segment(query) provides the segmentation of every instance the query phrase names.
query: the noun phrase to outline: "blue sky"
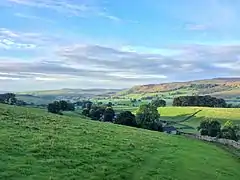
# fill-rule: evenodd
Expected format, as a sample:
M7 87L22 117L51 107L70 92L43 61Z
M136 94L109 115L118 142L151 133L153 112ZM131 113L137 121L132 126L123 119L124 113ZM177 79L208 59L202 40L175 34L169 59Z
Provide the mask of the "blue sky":
M240 25L238 21L240 17L240 0L203 0L199 1L185 0L134 0L130 1L124 0L120 1L110 0L1 0L0 5L1 14L0 19L0 90L17 91L44 89L75 88L91 88L95 87L108 88L123 88L141 84L147 84L189 80L206 78L240 76L240 62L239 58L240 48Z

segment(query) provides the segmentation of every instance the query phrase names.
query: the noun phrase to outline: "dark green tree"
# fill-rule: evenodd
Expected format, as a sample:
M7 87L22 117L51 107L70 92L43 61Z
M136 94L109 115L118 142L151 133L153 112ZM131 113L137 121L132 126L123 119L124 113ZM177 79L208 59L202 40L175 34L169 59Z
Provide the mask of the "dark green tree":
M61 110L61 106L59 102L58 101L54 101L53 103L48 104L48 108L47 106L48 112L49 112L57 114L59 114Z
M103 121L106 122L113 122L113 121L115 114L114 110L110 107L107 107L104 112L103 117Z
M146 105L141 105L137 111L136 115L136 119L138 127L152 130L161 129L161 127L157 128L156 127L157 125L161 126L160 119L159 121L160 116L159 111L158 113L157 107L152 105L153 104L144 104Z
M120 113L117 117L115 121L116 125L117 124L125 125L135 127L137 126L135 115L133 114L129 111L124 111Z
M90 116L92 120L101 120L99 119L103 116L105 109L105 107L101 106L97 106L93 105L89 113L89 118Z
M214 120L203 120L202 122L201 120L200 126L198 128L199 132L200 130L201 135L205 135L213 137L216 137L221 135L221 125L218 121Z
M0 102L3 103L12 105L16 104L17 98L16 100L16 95L13 93L7 93L3 94L0 94Z
M67 111L68 109L68 102L63 100L61 100L60 102L59 100L60 107L62 111Z
M90 115L90 110L86 108L85 107L82 111L82 115L89 117Z
M221 132L221 137L227 139L229 139L237 141L239 137L238 138L238 133L239 129L238 126L234 125L233 124L231 121L227 121L224 125Z
M165 107L166 105L166 101L158 98L153 100L152 100L151 104L157 107Z

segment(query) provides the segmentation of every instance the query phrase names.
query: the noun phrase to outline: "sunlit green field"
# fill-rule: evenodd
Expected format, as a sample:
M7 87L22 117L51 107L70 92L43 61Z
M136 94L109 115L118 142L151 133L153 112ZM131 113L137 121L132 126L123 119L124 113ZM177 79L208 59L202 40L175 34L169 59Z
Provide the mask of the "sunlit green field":
M195 131L196 133L196 129L199 125L201 121L201 120L208 119L217 120L221 123L223 124L227 121L229 120L233 122L235 124L240 124L240 112L239 108L217 108L197 107L163 107L165 108L160 108L158 109L161 115L161 119L163 120L170 121L178 123L179 124L175 124L176 127L187 127L184 129L187 129L193 132ZM188 119L187 118L189 117L199 110L201 111L199 112L192 117Z
M210 180L214 179L223 180L237 180L240 176L240 161L232 155L220 148L214 145L195 140L189 139L179 136L173 136L162 133L133 128L106 123L97 122L82 118L78 116L74 117L70 114L67 116L60 116L47 113L43 110L28 108L21 108L12 106L0 105L0 179L13 180L28 180L32 179L41 180L60 180L65 179L72 180L77 179L108 180L112 179L151 180L162 179L167 180Z

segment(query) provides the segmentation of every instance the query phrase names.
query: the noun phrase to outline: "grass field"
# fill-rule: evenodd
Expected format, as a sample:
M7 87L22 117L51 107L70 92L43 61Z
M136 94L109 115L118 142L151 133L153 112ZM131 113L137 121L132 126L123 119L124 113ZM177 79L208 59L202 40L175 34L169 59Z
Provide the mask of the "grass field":
M92 121L76 117L61 116L49 114L40 109L31 109L2 105L0 105L0 179L15 180L49 180L66 179L70 180L77 179L92 179L107 180L114 179L149 180L153 179L176 180L200 180L204 179L209 180L215 179L222 180L237 180L240 176L240 161L224 150L214 145L178 136L172 136L161 133L111 124Z
M210 119L217 120L223 124L227 121L229 120L233 122L235 124L240 124L240 110L237 108L216 108L196 107L166 107L162 108L158 108L161 115L161 119L167 121L176 122L177 124L173 125L181 129L185 132L196 132L196 129L199 125L201 121L202 120L206 119ZM196 111L200 111L192 117L190 119L186 120L189 116L193 115Z

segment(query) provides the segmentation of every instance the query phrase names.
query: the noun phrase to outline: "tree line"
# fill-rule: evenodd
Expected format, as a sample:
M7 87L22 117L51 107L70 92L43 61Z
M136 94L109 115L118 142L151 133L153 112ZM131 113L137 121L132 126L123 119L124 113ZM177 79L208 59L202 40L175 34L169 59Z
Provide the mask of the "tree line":
M17 99L15 94L13 93L3 93L5 94L0 94L0 103L12 105L22 106L26 106L27 104L27 103L21 100Z
M208 95L206 96L182 96L174 98L173 102L173 106L193 106L210 107L219 107L226 108L227 106L227 104L225 100L221 98L212 97Z
M74 111L75 109L75 108L74 104L63 100L59 100L61 101L55 101L51 103L49 103L47 107L49 113L50 112L56 114L62 114L62 111Z
M160 119L160 115L157 109L157 108L162 106L166 106L166 102L160 99L156 99L151 102L152 103L140 105L135 116L132 112L128 111L123 111L118 114L116 114L113 108L113 104L110 102L107 104L102 104L100 105L89 102L82 104L83 106L82 114L94 120L105 122L109 122L117 124L146 129L150 130L159 131L163 131L162 123L161 123Z

